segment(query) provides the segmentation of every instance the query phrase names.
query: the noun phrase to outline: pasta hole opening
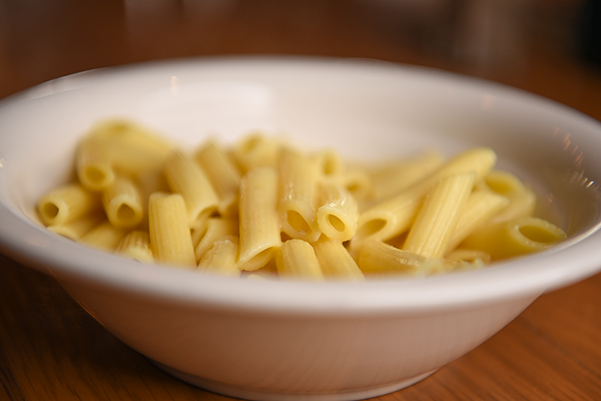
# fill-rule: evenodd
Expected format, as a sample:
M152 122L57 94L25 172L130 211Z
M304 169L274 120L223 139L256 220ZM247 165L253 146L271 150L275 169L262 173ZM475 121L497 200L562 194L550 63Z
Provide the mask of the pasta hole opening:
M346 226L342 220L338 217L334 215L330 214L329 216L328 214L327 220L330 226L331 226L339 232L344 232L346 228Z
M352 193L356 193L360 191L362 187L360 183L358 182L350 182L345 186L348 191Z
M212 206L202 210L197 214L195 219L194 220L195 222L199 222L204 221L209 218L220 217L219 211L217 206Z
M327 176L333 175L337 170L337 163L331 158L326 156L323 161L321 169L323 174Z
M92 183L101 183L106 180L107 176L105 172L98 168L94 167L88 167L85 172L85 176L88 181Z
M297 232L303 234L309 233L312 231L307 221L303 218L301 214L293 210L289 210L286 214L286 220L290 227Z
M56 218L59 212L59 208L54 203L50 202L43 204L42 211L43 213L47 218L52 219Z
M366 238L371 236L377 233L383 229L387 225L387 221L383 219L373 219L362 225L358 230L356 235L360 238Z
M494 192L501 195L508 195L516 193L521 191L522 189L521 185L514 179L506 176L491 176L487 177L485 181L487 186Z
M136 214L133 208L129 205L125 204L121 204L117 209L116 214L117 219L122 222L128 224L126 223L131 223L135 221L136 215Z
M530 240L536 242L544 244L552 244L557 242L563 239L562 237L551 231L543 227L538 226L534 225L524 225L519 228L519 232L525 237Z

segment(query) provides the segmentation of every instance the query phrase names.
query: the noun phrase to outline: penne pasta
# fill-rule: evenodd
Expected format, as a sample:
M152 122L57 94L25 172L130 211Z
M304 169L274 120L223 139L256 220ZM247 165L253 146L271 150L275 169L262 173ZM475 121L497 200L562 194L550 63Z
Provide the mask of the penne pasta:
M331 179L339 175L345 171L345 167L343 159L339 152L335 150L330 149L326 149L315 153L313 156L316 164L317 172L322 179Z
M199 239L195 248L195 256L197 261L200 261L201 257L212 247L215 242L225 237L238 236L239 234L239 226L237 220L229 219L218 217L208 218L205 224L205 228Z
M171 194L156 192L149 197L149 234L151 247L154 259L158 262L180 268L196 268L196 261L188 224L188 218L185 203L183 197L178 194Z
M92 127L88 137L95 145L103 148L107 153L112 165L115 169L134 174L144 171L158 169L173 149L173 145L145 127L127 120L114 119L104 121Z
M345 170L333 178L334 182L348 191L358 200L365 200L371 198L372 190L371 180L367 172L361 169L355 168L353 169Z
M117 227L124 228L132 228L138 225L142 220L144 216L144 210L142 197L138 188L131 179L119 175L103 192L102 200L105 212L110 223Z
M317 240L321 234L316 218L315 206L318 174L314 163L307 157L299 152L284 147L280 152L279 169L279 189L280 197L278 205L278 210L282 231L292 238L303 239L310 242Z
M148 263L153 263L154 259L150 245L150 239L147 231L134 230L127 234L119 243L115 250L116 254L141 262Z
M494 216L510 202L506 197L487 191L473 191L470 195L460 217L451 239L448 245L448 251L454 250L469 234L490 221L493 216Z
M47 225L62 225L75 220L87 214L90 214L101 210L102 206L100 198L97 194L91 192L78 183L71 183L56 188L43 195L38 201L37 208L38 214L43 223Z
M496 224L524 217L531 217L534 213L536 205L536 195L531 189L525 188L522 192L512 195L509 199L509 204L490 220L490 224Z
M320 281L324 280L324 276L312 245L303 240L297 239L292 239L283 243L277 255L277 265L278 273L281 278L308 280Z
M316 256L323 273L327 277L348 280L363 280L364 276L357 264L343 245L341 241L331 240L320 240L312 244Z
M349 240L355 235L359 213L358 206L353 196L345 188L330 184L324 183L320 185L320 194L321 202L316 214L317 224L321 232L329 238L341 241L345 241Z
M40 218L50 231L86 245L139 261L248 279L361 280L373 275L397 275L418 276L478 268L498 260L545 250L567 238L562 230L547 221L533 217L537 200L534 192L511 172L494 169L497 154L487 147L471 148L445 160L441 153L430 151L403 160L372 165L346 163L339 151L328 149L308 153L286 146L281 141L259 133L246 136L229 147L207 139L190 156L144 127L126 120L104 120L92 127L78 145L75 155L77 181L57 188L41 196L36 207Z
M509 201L505 208L495 215L489 223L494 224L512 220L518 218L532 216L534 213L536 205L536 196L532 190L524 185L521 180L514 175L506 171L494 170L477 187L483 191L489 191L507 197Z
M203 255L198 265L198 270L234 277L239 277L241 273L237 263L238 255L238 238L235 236L227 236L214 242L213 246Z
M233 154L238 163L242 168L244 173L256 167L269 166L274 167L277 165L281 143L273 138L269 138L261 133L254 133L244 137L233 146Z
M274 255L274 253L281 245L280 229L277 212L277 171L272 167L259 167L250 171L241 178L239 209L239 226L240 244L238 264L241 270L250 271L257 270L266 265Z
M105 218L104 213L99 212L86 215L74 220L64 223L48 226L47 229L52 232L75 241L79 240L86 234L102 222Z
M167 182L172 191L181 195L184 200L186 207L189 225L203 215L210 215L217 210L219 202L218 198L209 180L204 172L193 160L190 156L178 151L174 151L166 160L163 168L163 172Z
M115 177L115 173L112 160L109 154L108 144L94 139L94 138L87 137L80 142L76 150L75 162L76 170L80 183L86 188L92 191L100 191L108 187L113 181Z
M120 120L110 120L93 126L89 133L79 144L76 154L76 170L81 183L89 189L98 191L103 190L111 184L117 172L136 175L149 170L155 170L160 168L164 160L172 150L172 145L158 137L148 130L136 124Z
M217 194L219 199L218 209L221 216L229 216L237 214L238 210L238 192L240 181L240 173L236 167L225 153L213 141L207 141L195 154L195 159L205 172Z
M432 187L441 179L450 175L471 172L475 172L475 182L478 182L490 172L496 161L496 154L490 148L475 148L460 153L446 162L427 178L391 199L381 203L361 213L359 219L357 233L351 242L352 248L358 249L363 241L370 239L385 241L401 234L410 227L423 200Z
M410 158L390 163L375 170L371 170L369 174L371 178L373 196L376 201L380 201L391 198L426 177L443 164L445 159L440 152L430 151Z
M116 249L120 241L126 236L127 232L123 229L113 226L110 222L106 221L95 227L79 239L78 243L85 245L101 250L112 252Z
M429 259L441 259L445 254L465 205L473 188L475 173L463 173L446 177L440 180L427 197L410 231L403 247L407 251L424 256Z
M394 274L417 275L423 275L441 271L445 269L441 260L430 260L424 256L396 248L381 241L371 239L362 243L358 258L358 265L362 272L367 275L383 275Z
M478 250L488 253L493 261L506 258L514 257L545 250L566 239L566 235L561 229L545 220L539 218L529 217L524 217L506 222L499 223L492 225L488 225L478 230L469 236L462 242L461 247L464 248Z
M445 255L444 264L451 270L461 270L476 269L492 262L490 255L482 251L466 249L457 249Z
M257 270L250 272L244 272L244 277L247 279L256 280L254 279L261 280L279 280L276 257L273 257L267 264L261 268Z

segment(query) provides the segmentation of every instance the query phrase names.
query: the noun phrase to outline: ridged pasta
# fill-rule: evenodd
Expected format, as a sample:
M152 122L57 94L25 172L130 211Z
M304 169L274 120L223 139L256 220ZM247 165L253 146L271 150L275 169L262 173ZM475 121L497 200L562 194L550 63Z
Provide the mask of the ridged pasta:
M49 191L40 197L37 208L40 219L50 231L87 245L138 261L255 280L299 279L304 280L364 280L373 276L394 275L416 276L479 268L499 260L546 250L565 239L566 235L559 227L534 216L537 195L512 172L495 169L496 155L492 149L484 147L468 149L447 159L440 152L430 151L396 162L378 163L375 167L362 163L348 163L337 150L327 149L308 152L291 146L260 132L244 137L231 146L223 146L212 140L206 140L189 155L140 125L124 120L106 120L92 127L78 145L75 155L76 181Z

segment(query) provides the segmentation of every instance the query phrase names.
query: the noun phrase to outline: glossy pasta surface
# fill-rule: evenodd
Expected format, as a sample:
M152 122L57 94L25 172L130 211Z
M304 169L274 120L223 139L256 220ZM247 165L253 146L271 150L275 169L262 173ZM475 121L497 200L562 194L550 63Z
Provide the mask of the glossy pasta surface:
M108 120L95 125L83 136L74 156L77 180L53 189L41 197L38 204L39 217L49 230L85 245L139 261L247 279L296 280L363 280L384 275L417 276L480 268L496 261L546 250L566 239L564 231L550 222L535 216L536 195L529 186L513 173L497 169L495 150L486 147L468 149L447 158L433 149L401 159L374 163L347 160L335 149L302 150L262 133L253 133L232 144L219 143L213 139L200 142L195 149L184 151L148 129L132 121Z

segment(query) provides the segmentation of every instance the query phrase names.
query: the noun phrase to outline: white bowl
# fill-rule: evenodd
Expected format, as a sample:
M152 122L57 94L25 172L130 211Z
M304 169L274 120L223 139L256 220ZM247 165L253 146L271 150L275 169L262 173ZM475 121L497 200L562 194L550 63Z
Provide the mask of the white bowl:
M80 73L48 82L0 102L0 243L5 253L53 277L113 334L177 377L209 390L241 398L281 400L298 399L346 400L373 397L408 386L478 346L517 316L542 293L569 284L598 272L601 266L598 183L601 178L601 126L597 121L556 103L506 87L437 71L366 60L229 57L162 62ZM349 157L375 158L409 153L422 148L438 148L450 153L479 144L496 149L501 167L514 171L533 184L541 198L541 211L567 230L571 239L550 251L493 265L480 270L418 279L393 279L360 283L327 283L247 281L141 264L80 246L50 233L38 224L33 205L41 194L69 177L75 142L94 121L111 116L126 116L156 128L183 145L197 144L207 135L219 134L229 141L256 128L285 133L307 147L336 147Z

